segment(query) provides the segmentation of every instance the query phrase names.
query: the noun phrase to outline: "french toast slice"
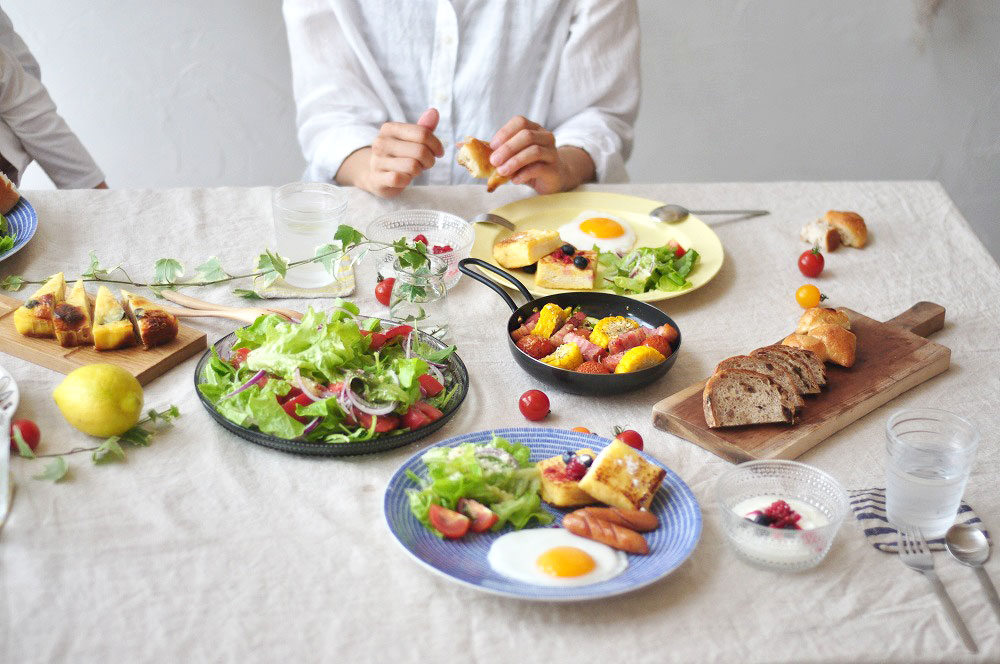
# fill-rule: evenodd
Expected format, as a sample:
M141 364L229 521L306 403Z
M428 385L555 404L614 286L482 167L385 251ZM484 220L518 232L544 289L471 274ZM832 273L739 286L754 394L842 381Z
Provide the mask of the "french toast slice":
M55 336L55 329L53 323L53 316L57 305L64 300L65 292L65 280L63 272L59 272L48 279L25 303L14 312L14 322L17 332L25 336L51 338Z
M562 242L557 230L527 229L518 232L495 243L492 250L494 258L499 265L508 269L525 267L534 264L542 258L558 249Z
M93 320L93 331L94 345L97 350L113 350L132 346L136 343L135 330L131 321L127 318L125 310L107 287L102 285L98 291L95 304Z
M597 502L594 498L580 488L578 481L569 479L565 473L566 465L561 456L556 456L542 460L537 463L541 479L541 497L543 501L558 507L569 507L593 504ZM596 455L592 450L584 448L576 451L577 454L589 454L592 458Z
M167 343L175 338L178 332L178 325L177 318L172 314L164 310L162 306L140 295L122 289L122 294L125 300L125 309L135 328L143 345L147 349Z
M647 461L633 448L616 438L597 456L589 469L579 483L581 489L597 500L611 506L626 509L640 509L649 507L666 474L665 470Z
M57 305L54 312L53 320L55 335L57 340L61 346L68 347L93 344L93 335L92 302L84 287L83 280L77 280L70 294L65 301Z

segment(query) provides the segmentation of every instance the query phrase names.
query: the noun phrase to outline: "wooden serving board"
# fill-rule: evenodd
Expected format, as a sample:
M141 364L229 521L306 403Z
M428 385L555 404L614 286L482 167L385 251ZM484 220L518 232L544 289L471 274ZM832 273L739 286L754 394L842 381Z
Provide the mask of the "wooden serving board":
M726 459L737 463L757 459L794 459L838 431L904 392L949 368L951 349L923 338L943 327L945 311L940 305L921 301L904 313L884 323L876 321L854 311L848 310L852 330L857 336L856 362L851 369L827 364L827 384L820 394L807 397L796 424L751 425L710 430L705 421L701 395L707 379L658 402L653 408L653 421L655 426L686 439Z
M145 351L141 346L111 351L98 351L92 347L83 346L64 348L54 339L33 338L20 335L15 329L12 312L23 303L19 300L0 294L0 350L9 354L64 374L84 365L99 363L114 364L128 370L143 386L190 357L204 350L207 346L206 333L180 324L177 338L166 344Z

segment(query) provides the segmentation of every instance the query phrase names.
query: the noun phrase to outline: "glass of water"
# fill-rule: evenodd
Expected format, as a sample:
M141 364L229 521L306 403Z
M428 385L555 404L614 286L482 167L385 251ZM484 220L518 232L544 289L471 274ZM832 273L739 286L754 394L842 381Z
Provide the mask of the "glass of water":
M980 437L976 428L966 419L942 410L924 408L897 411L888 419L886 431L887 435L886 510L889 522L896 526L920 528L927 539L941 537L954 522L971 469Z
M344 220L347 207L347 195L339 188L330 184L314 182L296 182L276 188L272 194L272 204L278 253L292 262L314 257L316 246L331 243L337 228ZM318 262L290 268L285 279L290 284L305 288L325 287L336 279Z

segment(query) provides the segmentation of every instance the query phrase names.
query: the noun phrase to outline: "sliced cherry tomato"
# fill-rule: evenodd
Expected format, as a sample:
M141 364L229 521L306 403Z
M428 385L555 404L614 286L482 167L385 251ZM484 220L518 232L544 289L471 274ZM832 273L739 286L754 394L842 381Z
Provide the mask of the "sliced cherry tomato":
M374 352L382 348L385 344L387 340L386 335L380 332L376 332L371 334L370 338L370 342L369 349Z
M818 247L814 247L813 249L802 253L798 260L798 266L801 273L805 276L811 278L818 277L824 268L825 260Z
M386 342L387 343L398 337L403 338L410 334L413 330L412 326L406 325L400 325L391 328L385 332Z
M426 236L422 234L417 234L419 235L414 236L413 241L414 243L418 242L422 242L425 246L429 246L430 244Z
M15 429L31 450L35 450L38 446L40 441L40 431L37 425L34 421L26 419L20 419L12 422L10 428L10 451L17 454L19 451L17 444L14 438Z
M285 395L276 397L279 403L283 404L297 397L304 393L298 388L293 386L289 390Z
M582 427L575 427L571 429L573 431L587 434L591 434L592 432L588 429L585 427L580 426Z
M550 411L550 403L548 398L545 393L539 390L529 390L522 394L519 400L519 408L523 416L529 420L537 421L545 418Z
M827 299L827 296L821 293L818 286L807 284L800 287L796 292L795 296L798 303L802 308L810 308L817 307L821 301Z
M385 306L390 306L390 300L395 281L395 278L390 277L382 280L375 286L375 296L378 302L379 302Z
M420 409L415 406L411 406L402 417L402 422L404 426L412 430L418 429L431 423L431 421Z
M344 420L350 424L353 419L354 424L367 430L371 428L373 420L375 421L375 433L383 433L394 430L399 427L400 419L398 416L391 414L377 416L373 416L356 410Z
M484 505L475 500L467 498L460 498L457 503L457 511L465 515L471 519L471 524L470 529L476 533L481 533L490 529L498 520L498 515Z
M305 406L313 402L312 400L308 395L300 394L291 399L285 401L282 405L282 407L288 415L302 423L306 423L314 419L310 416L305 416L296 414L296 406L301 405Z
M616 426L615 431L615 437L631 447L641 451L644 448L642 436L637 432L633 430L622 430Z
M469 518L462 514L436 504L432 504L429 509L429 519L432 526L448 539L457 539L461 538L468 532L471 522Z
M670 240L667 244L675 249L675 255L678 259L683 256L687 253L685 249L675 240Z
M420 390L423 396L428 397L432 397L438 395L445 387L433 376L429 374L422 374L418 379Z
M233 367L238 368L246 361L251 349L244 347L232 351L229 362Z
M443 417L443 412L427 403L422 401L418 401L414 403L414 407L432 422L439 420Z

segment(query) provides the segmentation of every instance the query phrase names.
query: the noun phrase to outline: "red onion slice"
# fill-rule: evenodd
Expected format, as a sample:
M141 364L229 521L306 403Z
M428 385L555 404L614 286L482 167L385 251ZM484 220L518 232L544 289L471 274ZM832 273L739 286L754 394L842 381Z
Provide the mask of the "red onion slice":
M265 370L259 370L252 378L232 392L224 396L220 400L225 400L242 392L258 382L268 374Z
M314 430L319 424L322 418L316 417L306 426L303 432L303 437L306 436Z
M322 399L318 396L306 385L305 379L301 376L299 368L296 368L293 374L296 381L296 384L300 390L314 402Z
M444 377L442 373L435 365L428 363L428 372L443 386L445 382Z
M369 402L359 397L353 390L347 389L347 396L352 405L360 411L370 415L385 415L393 411L396 407L398 403L394 402L386 404L374 404Z

